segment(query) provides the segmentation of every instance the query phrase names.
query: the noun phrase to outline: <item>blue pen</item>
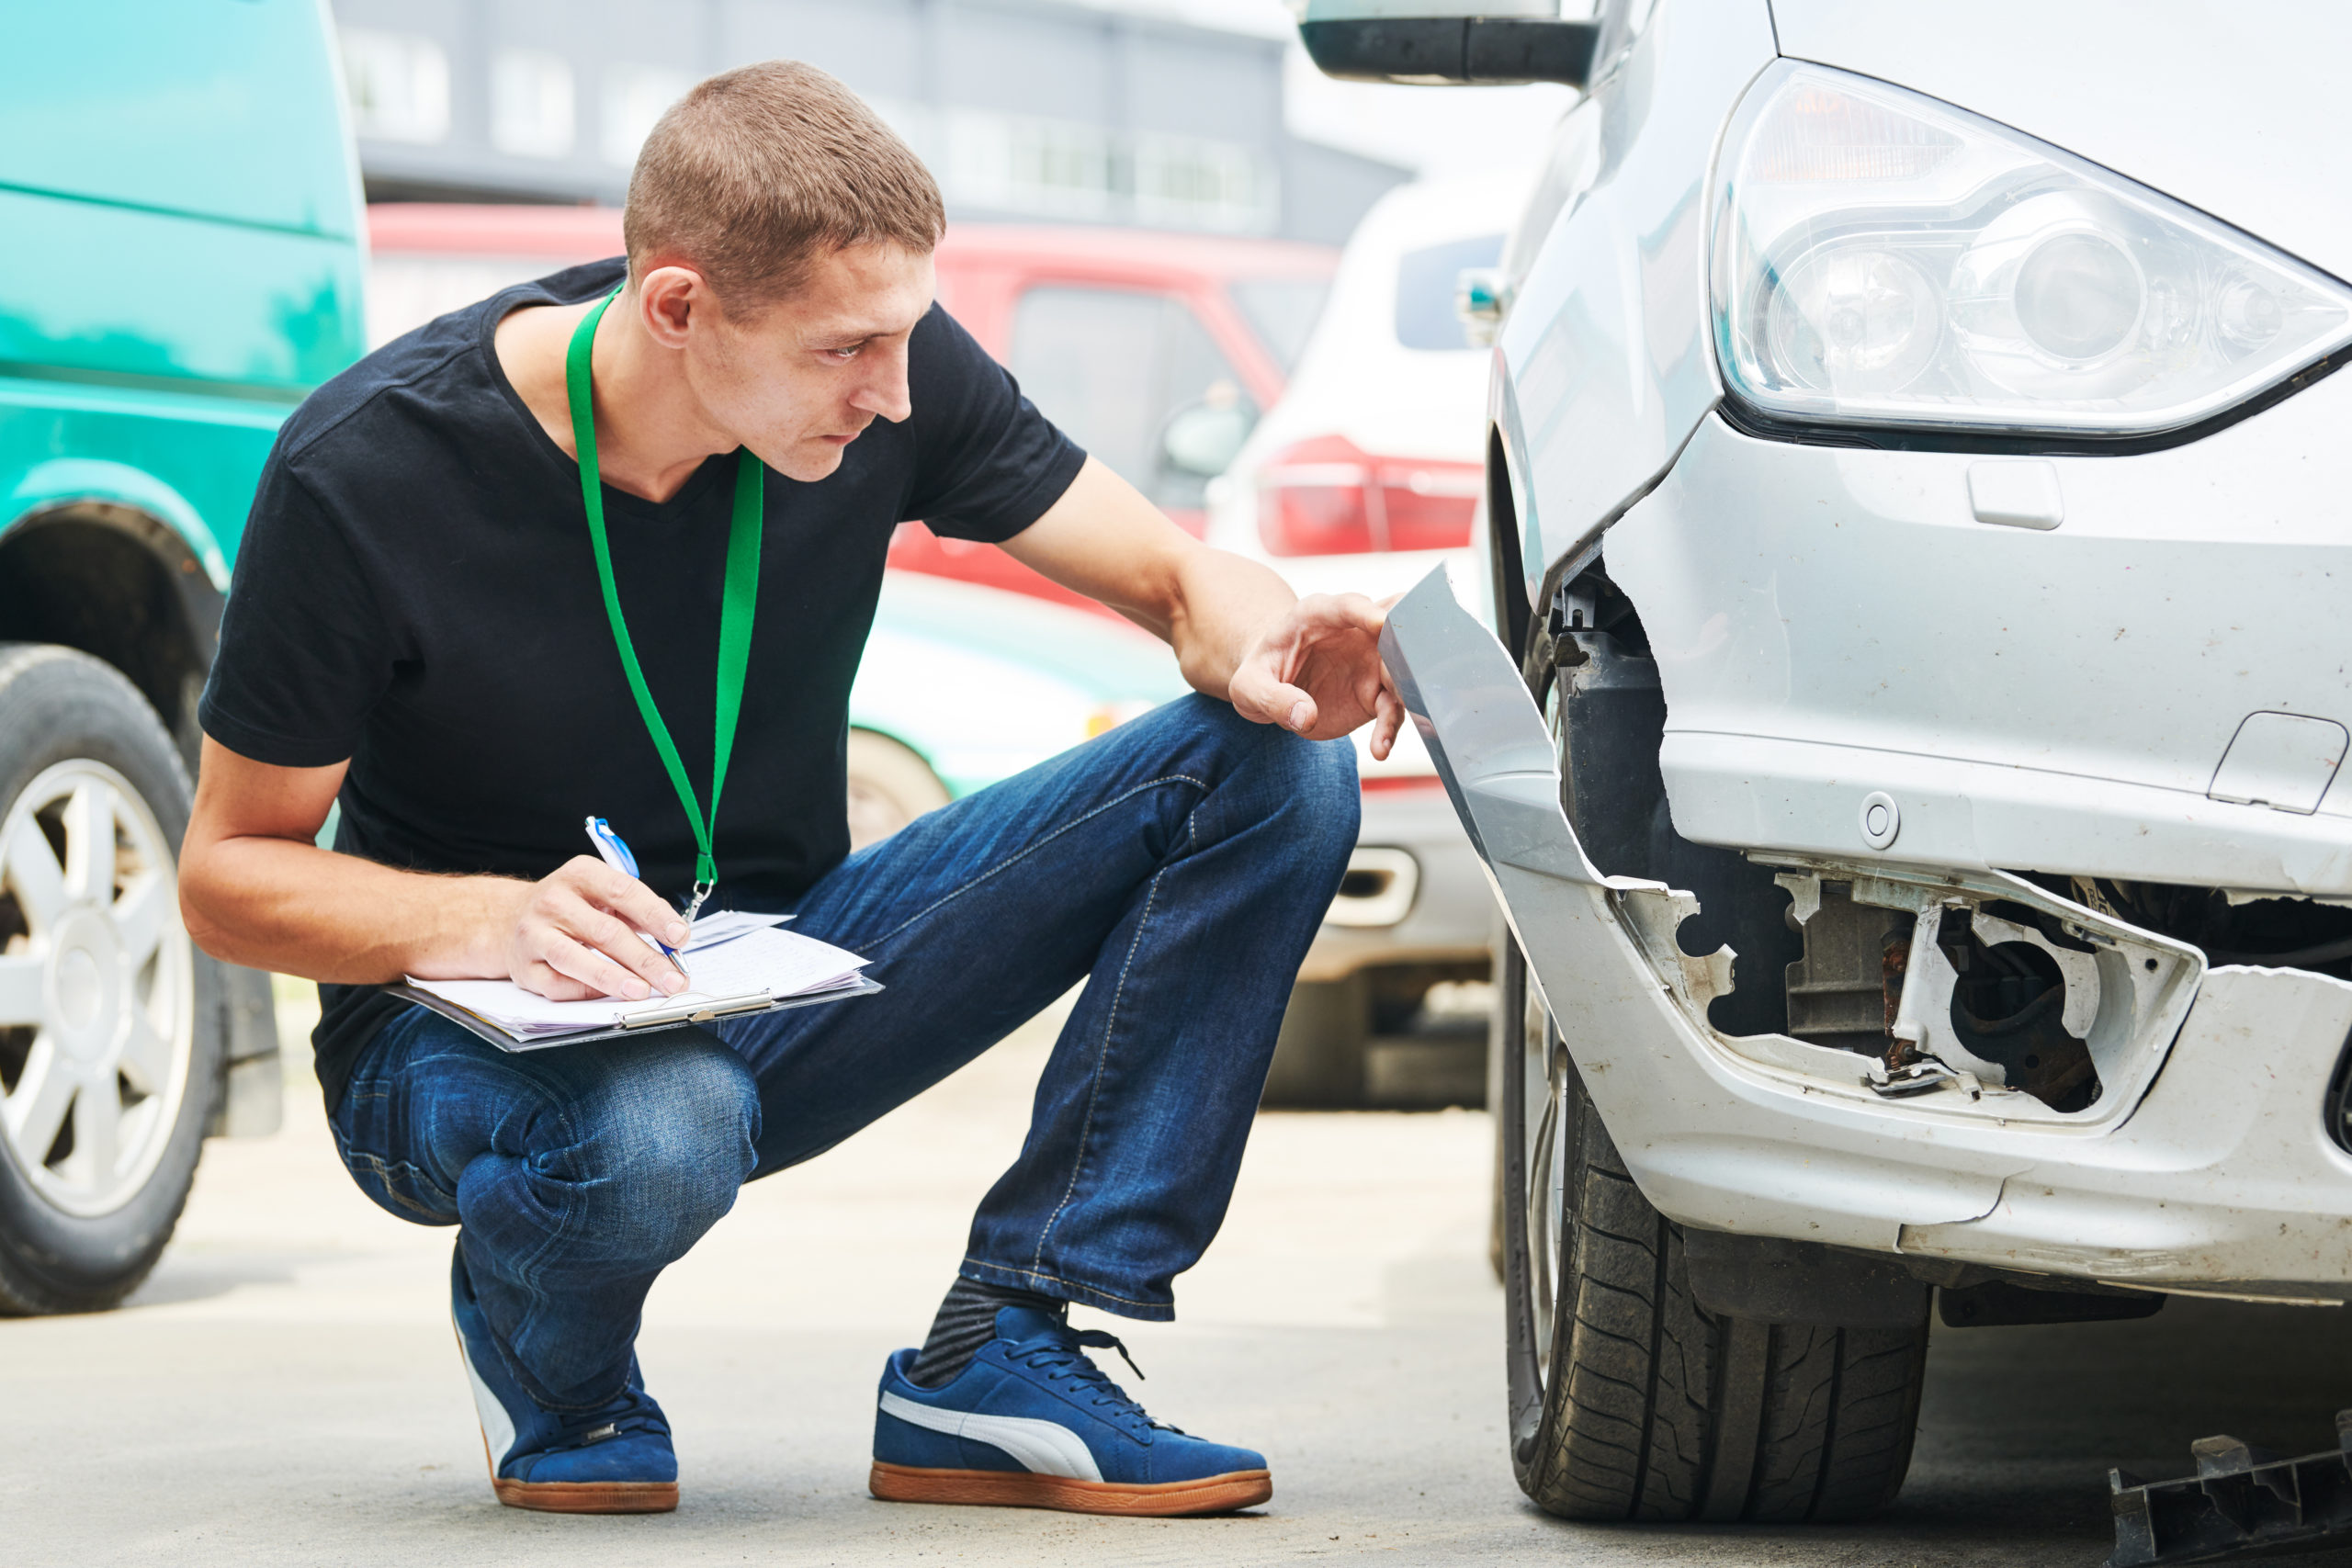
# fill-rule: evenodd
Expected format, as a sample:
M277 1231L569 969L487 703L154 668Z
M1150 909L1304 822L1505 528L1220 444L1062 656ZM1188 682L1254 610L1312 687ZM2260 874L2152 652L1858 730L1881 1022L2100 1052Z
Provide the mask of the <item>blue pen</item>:
M585 821L587 834L599 855L608 866L634 880L641 875L633 854L626 843L611 828L606 820L599 817L588 817ZM683 976L685 972L679 952L651 933L646 933L678 967Z

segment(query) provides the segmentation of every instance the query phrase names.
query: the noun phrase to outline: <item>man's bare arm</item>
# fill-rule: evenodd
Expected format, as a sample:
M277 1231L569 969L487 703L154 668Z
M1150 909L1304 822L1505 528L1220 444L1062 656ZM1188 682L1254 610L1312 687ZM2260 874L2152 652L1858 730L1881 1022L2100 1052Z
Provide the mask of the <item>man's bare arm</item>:
M1301 602L1277 574L1260 564L1195 541L1110 468L1091 458L1067 491L1042 517L1002 547L1014 558L1060 584L1105 604L1170 643L1188 683L1258 721L1277 724L1316 739L1334 739L1373 721L1373 753L1385 758L1402 720L1402 709L1378 660L1377 640L1385 617L1381 608L1361 595L1315 596Z
M422 978L509 977L540 994L562 999L610 995L634 999L683 988L677 969L634 934L632 927L683 941L685 930L677 914L643 885L583 854L539 883L489 876L439 876L400 871L318 848L312 841L340 788L347 764L306 769L269 766L242 756L206 738L196 804L180 857L180 904L190 934L204 951L224 961L331 982L374 985L413 975Z

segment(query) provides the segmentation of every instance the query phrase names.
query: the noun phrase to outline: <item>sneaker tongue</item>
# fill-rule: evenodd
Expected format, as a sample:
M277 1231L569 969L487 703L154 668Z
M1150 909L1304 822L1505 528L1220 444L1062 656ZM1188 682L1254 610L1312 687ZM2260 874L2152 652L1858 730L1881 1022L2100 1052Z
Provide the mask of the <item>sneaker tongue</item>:
M1001 1309L996 1319L996 1330L999 1337L1015 1344L1022 1344L1046 1337L1061 1338L1068 1335L1067 1325L1058 1315L1024 1305L1009 1305Z

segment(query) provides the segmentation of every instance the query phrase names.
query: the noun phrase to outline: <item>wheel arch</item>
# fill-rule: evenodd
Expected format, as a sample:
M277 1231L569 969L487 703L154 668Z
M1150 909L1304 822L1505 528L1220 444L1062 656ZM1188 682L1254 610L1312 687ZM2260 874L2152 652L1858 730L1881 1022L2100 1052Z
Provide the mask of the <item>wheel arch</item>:
M943 786L952 789L945 775L942 773L932 750L901 728L871 717L852 714L844 731L844 744L848 736L861 733L890 742L903 748L924 764L940 781Z
M216 648L228 571L220 547L199 515L169 487L121 465L74 460L41 465L12 498L20 509L0 528L0 639L61 644L104 660L129 678L170 728L192 773L198 742L194 705Z

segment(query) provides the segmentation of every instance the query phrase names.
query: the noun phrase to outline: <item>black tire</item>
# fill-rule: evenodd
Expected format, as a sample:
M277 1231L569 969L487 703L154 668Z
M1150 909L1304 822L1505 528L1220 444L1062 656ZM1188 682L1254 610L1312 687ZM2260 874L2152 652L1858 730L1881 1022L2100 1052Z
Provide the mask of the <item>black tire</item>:
M220 972L211 961L190 952L186 970L187 1030L171 1042L188 1041L175 1111L166 1119L159 1101L141 1146L157 1153L142 1175L131 1165L127 1195L94 1198L101 1212L75 1213L44 1191L8 1137L0 1135L0 1312L14 1314L100 1310L116 1304L146 1277L167 1242L186 1202L219 1084L224 1034ZM144 807L163 840L161 869L172 874L164 942L178 942L175 866L191 805L188 779L168 732L135 688L110 666L77 652L51 646L0 643L0 829L40 775L62 763L94 763L112 772ZM40 1024L0 1026L0 1089L12 1092L23 1082L36 1033L53 1025L46 999ZM32 953L28 919L13 884L0 879L0 953ZM126 1077L123 1102L135 1107L141 1095ZM64 994L62 981L45 986L44 997Z
M1910 1461L1928 1329L1777 1325L1713 1315L1696 1303L1688 1287L1680 1228L1658 1214L1631 1179L1539 1000L1532 1006L1523 957L1506 942L1501 967L1503 1202L1511 1443L1520 1486L1545 1511L1576 1520L1828 1522L1859 1518L1886 1505L1898 1492ZM1531 1156L1560 1175L1563 1244L1544 1258L1529 1201ZM1539 1081L1548 1086L1561 1140L1557 1149L1530 1134L1529 1095ZM1540 1031L1541 1081L1528 1066L1527 1039ZM1548 1305L1537 1301L1548 1273L1555 1280Z
M1268 1109L1298 1110L1360 1109L1365 1102L1365 1063L1371 1020L1371 1003L1366 976L1361 972L1335 981L1296 981L1283 1017L1260 1104Z

